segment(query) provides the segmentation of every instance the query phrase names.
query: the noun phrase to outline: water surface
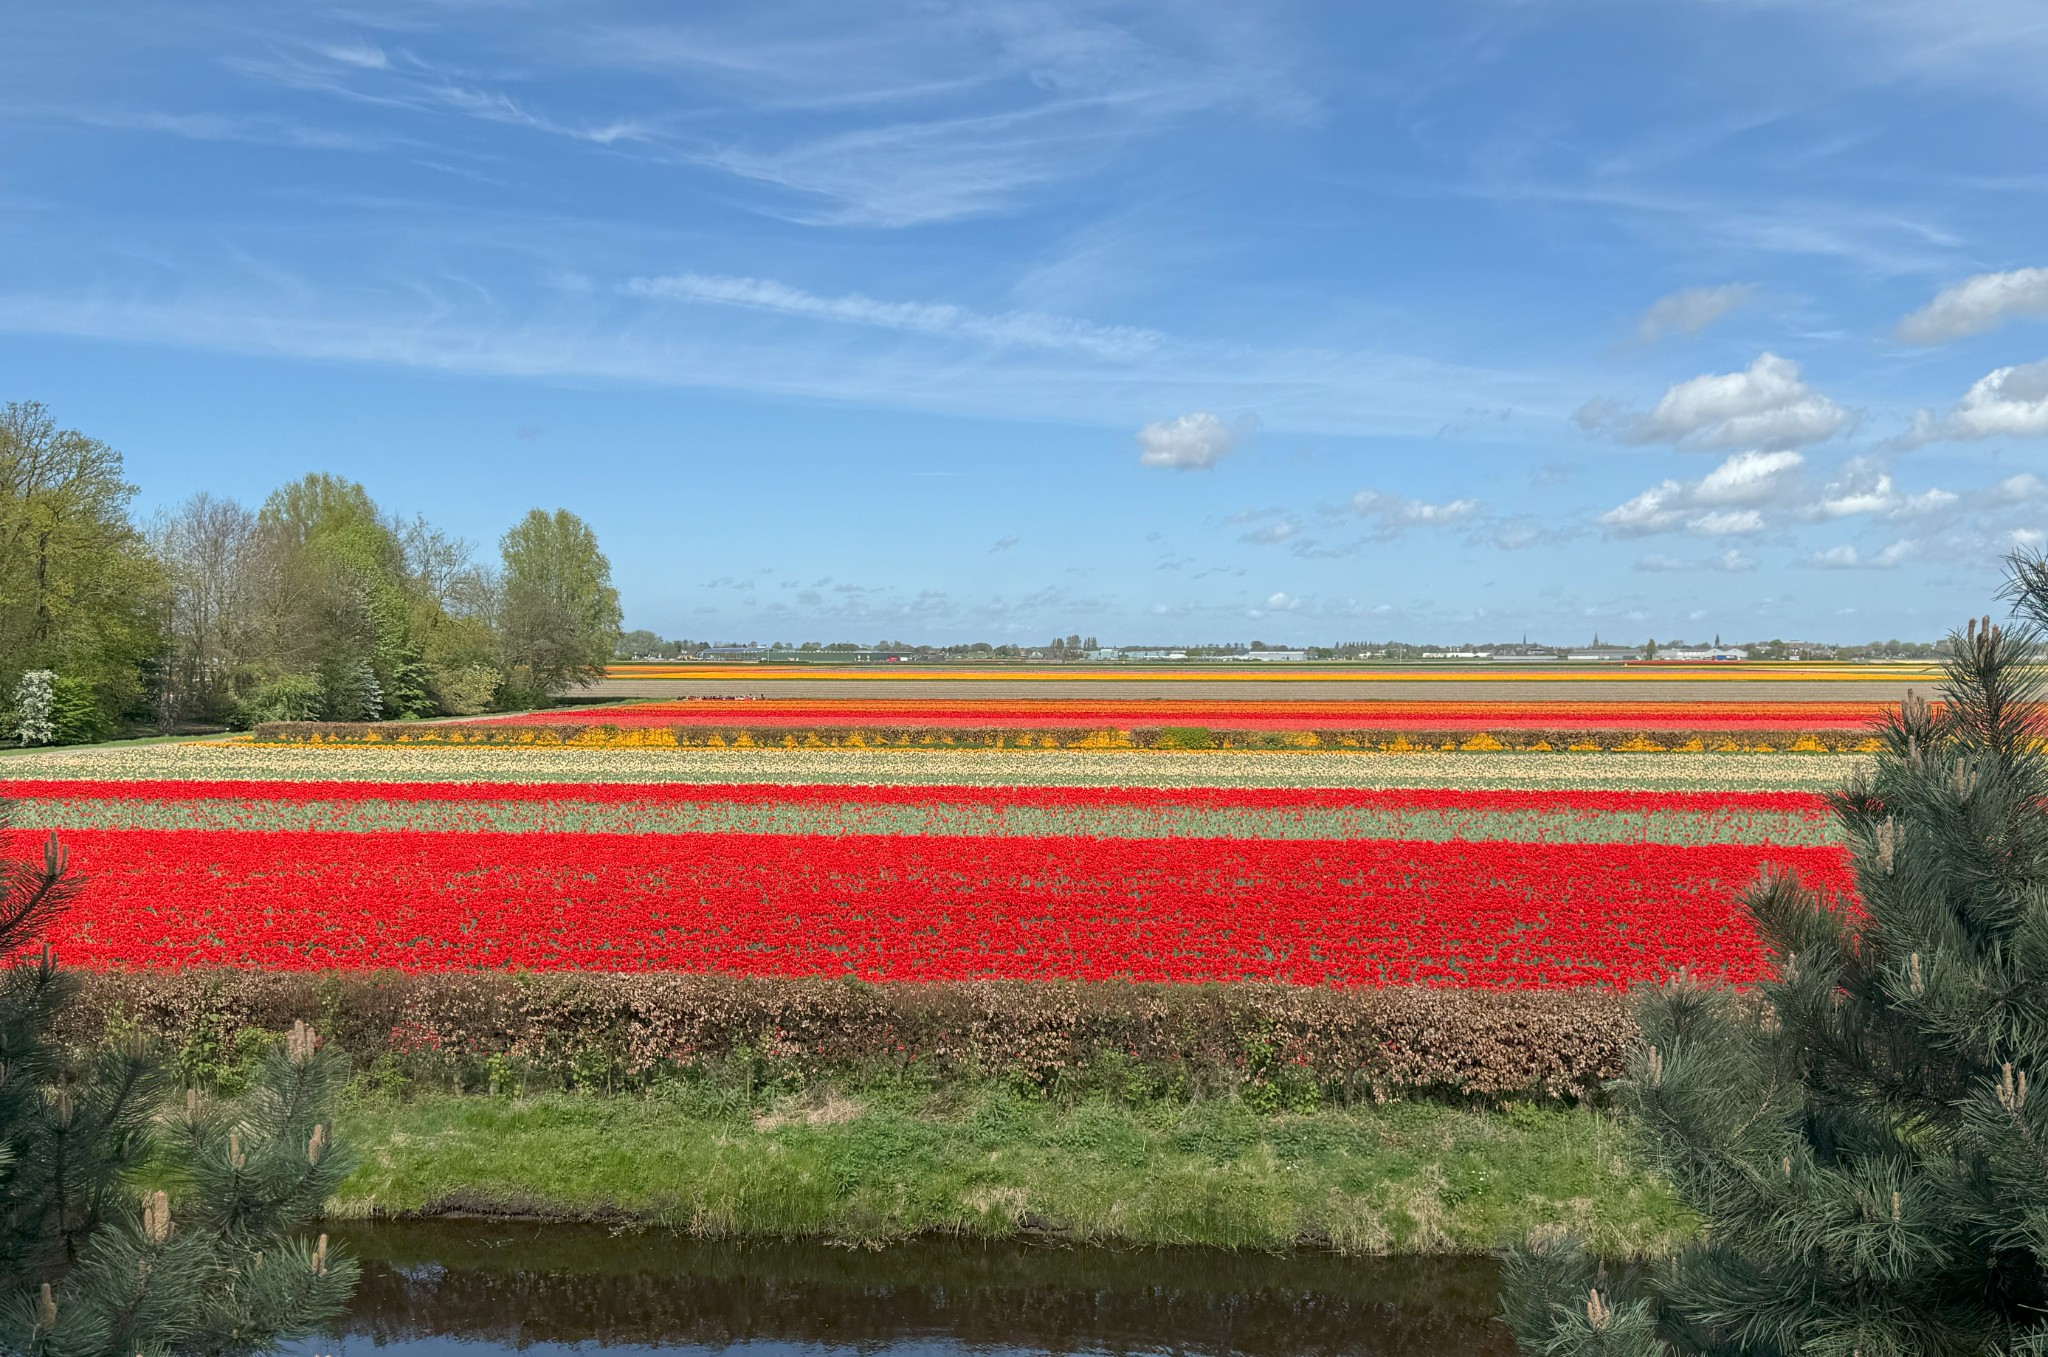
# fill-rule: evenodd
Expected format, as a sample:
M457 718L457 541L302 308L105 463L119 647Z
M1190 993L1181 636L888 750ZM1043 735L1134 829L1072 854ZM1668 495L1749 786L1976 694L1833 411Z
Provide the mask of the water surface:
M334 1231L365 1263L353 1309L331 1335L301 1346L301 1353L484 1357L495 1350L545 1354L598 1347L775 1357L829 1357L842 1353L935 1357L958 1353L1244 1354L1248 1357L1440 1357L1512 1353L1512 1343L1496 1321L1498 1266L1487 1259L1344 1259L1312 1254L1273 1256L1198 1250L1117 1250L1038 1243L925 1240L875 1250L804 1244L706 1242L653 1231L465 1221L427 1221L358 1226Z

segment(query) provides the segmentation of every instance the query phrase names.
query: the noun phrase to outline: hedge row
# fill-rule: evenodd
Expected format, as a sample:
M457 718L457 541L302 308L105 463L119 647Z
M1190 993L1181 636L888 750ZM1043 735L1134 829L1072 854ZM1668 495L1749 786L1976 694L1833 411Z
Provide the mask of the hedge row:
M799 728L734 725L650 727L588 724L268 722L255 727L252 738L261 745L306 744L646 748L1143 749L1446 751L1615 752L1872 752L1877 744L1865 730L1507 730L1490 732L1362 729L1304 731L1267 731L1182 727L1024 729L838 726Z
M286 974L193 970L88 976L78 1035L137 1028L185 1052L232 1052L258 1033L277 1033L304 1016L365 1066L432 1071L459 1087L486 1087L514 1067L523 1079L629 1087L660 1074L743 1059L758 1063L765 1078L808 1083L886 1066L914 1065L934 1079L1012 1077L1052 1090L1111 1061L1164 1087L1218 1094L1256 1085L1313 1083L1323 1096L1347 1100L1452 1097L1481 1100L1585 1098L1618 1073L1636 1029L1626 998L1606 989L1524 992L1410 988L1337 990L1258 984L1199 986L1041 982L899 984L655 974L569 976L496 972L419 975L394 972Z

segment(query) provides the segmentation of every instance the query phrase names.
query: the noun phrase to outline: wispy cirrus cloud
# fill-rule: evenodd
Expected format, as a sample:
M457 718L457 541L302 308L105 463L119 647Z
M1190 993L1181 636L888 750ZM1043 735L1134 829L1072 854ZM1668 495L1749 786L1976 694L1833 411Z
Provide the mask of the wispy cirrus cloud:
M1018 346L1073 351L1113 360L1130 360L1157 351L1167 340L1160 332L1143 328L1101 325L1069 317L1024 311L985 314L949 303L882 301L858 293L824 296L768 279L686 273L630 279L624 289L635 296L747 308L784 315L974 341L1000 347Z
M701 14L672 22L600 24L530 15L518 41L449 60L424 42L398 51L371 42L274 43L267 54L236 59L243 73L281 86L443 118L477 120L626 149L655 166L712 171L773 192L751 204L763 213L816 224L905 227L1004 212L1046 189L1101 171L1151 141L1211 118L1232 115L1297 121L1313 115L1315 101L1289 72L1295 58L1250 17L1196 7L1145 24L1125 23L1085 5L992 6L960 0L931 5L883 4L854 13L824 2L783 8L772 25L747 14ZM567 55L579 67L619 75L590 87L545 78Z

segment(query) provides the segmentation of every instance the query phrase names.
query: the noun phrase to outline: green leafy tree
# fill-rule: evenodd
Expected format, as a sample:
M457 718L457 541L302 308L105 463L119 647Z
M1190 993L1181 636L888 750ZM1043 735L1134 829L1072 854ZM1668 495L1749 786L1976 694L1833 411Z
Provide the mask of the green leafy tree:
M385 520L361 484L315 473L273 492L258 518L272 556L273 610L270 651L275 665L286 672L318 672L329 700L326 715L345 721L430 715L436 708L424 636L438 620L438 607L409 566L406 542L399 527Z
M124 481L121 455L101 441L58 427L45 408L33 402L0 406L0 688L10 689L23 671L46 669L84 685L101 723L109 723L138 706L144 692L143 670L163 648L157 603L162 591L162 573L126 513L134 488Z
M550 514L536 508L504 536L500 545L504 563L499 621L502 654L518 688L533 696L550 696L601 678L619 640L622 616L618 593L611 583L610 566L589 526L565 509Z
M349 1171L350 1157L335 1141L328 1114L347 1077L346 1060L302 1025L260 1061L249 1094L222 1104L193 1091L167 1116L168 1067L146 1043L131 1038L79 1055L52 1038L74 989L44 953L40 962L15 965L0 980L0 1267L0 1349L35 1357L131 1357L135 1354L200 1353L236 1357L305 1335L339 1311L355 1281L356 1265L326 1243L298 1233ZM15 953L63 909L77 883L53 834L40 862L0 865L0 951ZM152 1191L137 1185L145 1165L165 1183Z
M1607 1271L1565 1238L1538 1239L1510 1262L1505 1314L1525 1352L1549 1354L2007 1354L2048 1352L2048 1096L2036 1086L2048 1073L2048 790L2039 627L2048 624L2048 561L2016 560L2011 590L2031 628L1976 622L1949 640L1941 706L1911 699L1883 725L1874 772L1835 797L1835 810L1852 853L1857 903L1825 898L1784 874L1765 877L1746 898L1774 976L1746 995L1682 979L1651 994L1639 1010L1644 1038L1622 1090L1649 1162L1702 1217L1703 1236L1666 1265L1640 1274Z

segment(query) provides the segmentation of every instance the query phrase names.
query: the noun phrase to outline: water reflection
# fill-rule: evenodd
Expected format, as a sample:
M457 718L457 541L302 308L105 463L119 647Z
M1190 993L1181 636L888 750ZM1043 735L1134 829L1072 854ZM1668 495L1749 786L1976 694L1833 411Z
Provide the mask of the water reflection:
M873 1251L812 1244L729 1244L592 1227L443 1221L387 1224L335 1232L365 1260L363 1283L338 1334L302 1351L478 1357L478 1346L539 1353L588 1345L793 1357L856 1351L902 1357L936 1357L963 1352L1244 1354L1248 1357L1335 1357L1338 1353L1415 1357L1510 1353L1513 1345L1496 1322L1497 1267L1487 1259L1343 1260L1320 1255L1274 1257L1187 1250L1113 1250L1037 1244L921 1241Z

